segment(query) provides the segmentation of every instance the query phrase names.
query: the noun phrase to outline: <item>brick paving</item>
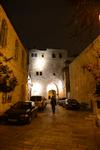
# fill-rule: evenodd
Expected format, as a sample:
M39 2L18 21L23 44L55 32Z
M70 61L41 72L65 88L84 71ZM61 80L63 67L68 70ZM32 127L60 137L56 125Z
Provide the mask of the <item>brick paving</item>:
M49 104L44 112L42 112L38 113L38 116L32 120L32 123L28 125L5 124L0 124L0 150L100 150L100 146L99 142L100 136L100 128L95 127L94 119L91 114L87 112L77 111L73 111L67 110L61 107L62 106L57 106L56 110L56 114L52 114L50 105Z

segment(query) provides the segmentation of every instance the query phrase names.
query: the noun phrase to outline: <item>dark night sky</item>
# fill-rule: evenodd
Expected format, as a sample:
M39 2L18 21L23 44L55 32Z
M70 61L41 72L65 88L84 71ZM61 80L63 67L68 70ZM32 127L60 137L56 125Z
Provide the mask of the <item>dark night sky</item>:
M1 0L1 3L9 18L16 31L24 45L29 49L36 48L42 49L47 48L58 48L63 49L63 48L68 50L70 55L76 55L78 54L96 38L99 33L99 25L98 18L99 0L93 0L93 4L90 0L87 0L88 1L87 5L83 3L81 4L78 2L81 0L35 0L37 1L31 0Z

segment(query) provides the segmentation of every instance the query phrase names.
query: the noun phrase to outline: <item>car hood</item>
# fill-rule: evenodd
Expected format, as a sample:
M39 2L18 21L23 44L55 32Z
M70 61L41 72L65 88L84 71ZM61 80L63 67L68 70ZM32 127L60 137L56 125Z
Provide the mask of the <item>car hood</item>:
M28 111L24 109L20 109L14 110L16 109L11 109L7 111L6 110L5 114L12 115L16 115L23 114L27 112Z

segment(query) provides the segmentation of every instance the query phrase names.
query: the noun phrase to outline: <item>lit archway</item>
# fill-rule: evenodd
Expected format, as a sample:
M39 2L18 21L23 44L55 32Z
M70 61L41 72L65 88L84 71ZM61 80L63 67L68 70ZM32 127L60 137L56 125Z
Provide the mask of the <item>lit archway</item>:
M55 84L54 83L50 83L47 87L47 92L51 90L55 90L57 93L57 89Z
M53 96L57 98L58 90L58 88L56 84L54 83L50 83L47 87L48 99L49 99Z
M51 99L52 96L56 98L56 91L54 90L49 90L48 93L48 99Z
M53 82L51 82L47 87L47 94L48 92L48 91L53 90L57 91L56 92L56 98L59 99L59 98L64 96L63 87L63 82L61 80L57 80Z

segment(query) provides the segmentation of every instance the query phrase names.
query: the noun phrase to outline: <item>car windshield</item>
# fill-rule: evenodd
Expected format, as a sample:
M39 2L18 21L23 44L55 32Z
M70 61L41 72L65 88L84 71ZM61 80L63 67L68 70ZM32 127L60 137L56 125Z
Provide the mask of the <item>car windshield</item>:
M33 96L29 99L32 101L41 101L42 100L42 96Z
M19 102L15 104L12 108L17 109L29 109L31 104L26 102Z
M68 101L71 103L75 103L78 102L74 99L69 99Z

